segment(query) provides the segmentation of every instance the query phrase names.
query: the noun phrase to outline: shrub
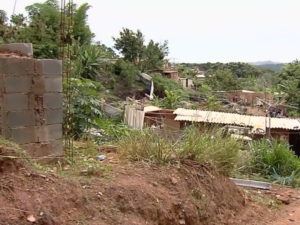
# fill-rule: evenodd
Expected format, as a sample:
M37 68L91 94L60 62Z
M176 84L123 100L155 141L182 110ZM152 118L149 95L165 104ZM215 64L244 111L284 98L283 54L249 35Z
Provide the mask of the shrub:
M172 147L170 142L161 138L158 133L152 130L148 129L141 132L135 132L125 136L119 139L118 143L120 153L128 159L134 161L146 161L159 164L164 164L169 163L171 158L172 152Z
M187 98L187 94L182 85L174 80L163 77L161 74L155 73L150 75L153 79L154 85L154 93L160 97L165 97L165 90L171 91L173 92L182 98Z
M194 126L191 126L185 130L182 142L182 147L179 155L182 160L189 159L199 162L201 164L205 164L207 163L216 167L219 172L225 175L229 175L233 170L237 161L239 150L242 149L242 141L238 141L232 138L228 135L224 133L222 129L210 128L204 128L200 129Z
M193 126L186 129L182 138L178 142L178 139L173 145L171 138L162 138L164 136L152 130L145 130L138 134L125 136L118 141L118 144L120 148L120 152L127 158L134 161L138 161L141 160L161 164L171 163L173 158L183 163L187 160L191 160L203 165L206 164L215 168L219 172L228 176L233 169L237 160L239 150L242 148L242 142L237 141L223 134L222 130L208 129L204 131L201 131Z
M253 142L251 145L252 157L250 164L250 168L253 173L259 173L267 178L287 184L298 186L300 179L300 161L298 157L290 149L288 143L276 140L267 140L263 139L263 140Z
M88 79L71 79L71 83L70 88L72 89L71 106L71 110L72 114L71 121L74 131L75 138L80 138L85 131L91 127L95 126L97 120L102 114L100 110L101 104L98 94L98 90L100 90L102 86L100 83L95 82ZM68 98L64 98L64 106L68 105L67 99ZM66 80L64 80L64 84L67 88Z

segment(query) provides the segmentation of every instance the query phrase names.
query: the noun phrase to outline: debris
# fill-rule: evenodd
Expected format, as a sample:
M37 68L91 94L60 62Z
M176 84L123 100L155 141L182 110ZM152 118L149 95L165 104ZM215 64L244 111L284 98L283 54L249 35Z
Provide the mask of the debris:
M70 165L66 165L64 168L64 170L69 170L70 169Z
M283 196L277 195L276 198L276 200L278 200L285 204L287 204L287 205L291 203L291 201L289 197L285 196Z
M176 178L172 177L172 182L175 186L178 182L178 180Z
M179 222L180 225L185 225L186 223L184 219L181 219Z
M99 155L98 158L99 161L104 161L106 157L105 155Z
M230 178L236 185L240 186L256 188L261 189L269 189L271 188L271 184L266 182L262 182L249 180L238 179Z
M57 167L54 167L53 169L53 173L57 173Z
M28 221L32 223L36 222L36 220L34 216L33 215L29 215L27 218L27 222Z

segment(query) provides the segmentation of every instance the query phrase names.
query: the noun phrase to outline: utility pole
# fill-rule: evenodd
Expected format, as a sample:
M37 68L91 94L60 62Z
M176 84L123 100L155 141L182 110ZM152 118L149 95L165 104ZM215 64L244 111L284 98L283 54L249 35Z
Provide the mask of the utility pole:
M16 14L15 13L16 6L17 2L17 0L15 0L13 11L12 15Z

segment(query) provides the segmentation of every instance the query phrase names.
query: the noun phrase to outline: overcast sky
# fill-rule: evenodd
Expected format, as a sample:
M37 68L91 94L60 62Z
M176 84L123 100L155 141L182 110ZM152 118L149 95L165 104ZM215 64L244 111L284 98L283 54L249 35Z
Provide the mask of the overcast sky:
M300 0L294 0L174 0L79 0L72 0L78 4L87 2L93 7L89 12L88 21L92 30L96 35L96 39L109 46L113 45L111 36L117 36L120 30L124 27L135 30L140 28L147 40L152 39L158 41L169 40L170 57L179 62L219 62L241 61L248 62L270 60L278 62L288 62L300 57ZM43 2L43 0L18 0L15 13L25 13L25 6L38 2ZM14 0L0 0L0 8L11 14L13 10Z

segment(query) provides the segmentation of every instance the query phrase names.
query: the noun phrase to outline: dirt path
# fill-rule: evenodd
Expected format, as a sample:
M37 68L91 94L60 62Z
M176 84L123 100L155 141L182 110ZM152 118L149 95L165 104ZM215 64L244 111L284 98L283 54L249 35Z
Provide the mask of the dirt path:
M272 225L296 225L300 224L300 200L297 200L290 205L285 207L282 211L281 210L277 216L276 214L277 219L273 222L269 224Z

